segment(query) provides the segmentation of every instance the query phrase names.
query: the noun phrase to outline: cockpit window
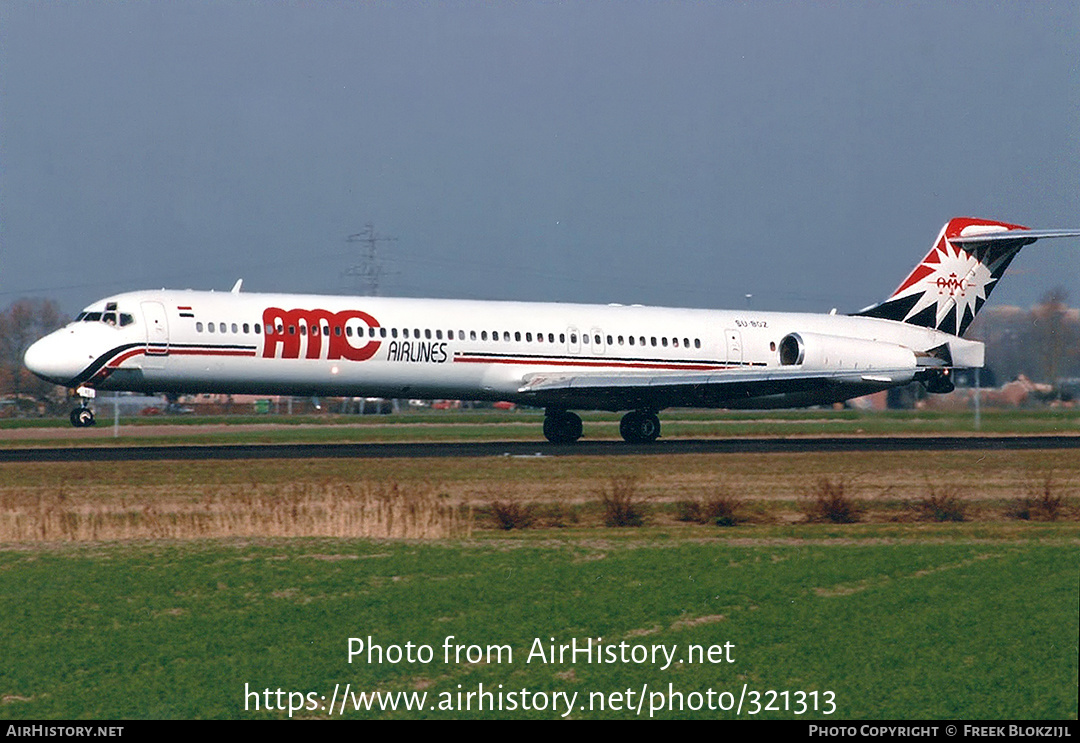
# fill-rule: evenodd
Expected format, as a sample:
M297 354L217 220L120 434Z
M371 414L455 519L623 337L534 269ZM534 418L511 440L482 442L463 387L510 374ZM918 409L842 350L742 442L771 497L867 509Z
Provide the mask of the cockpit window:
M116 311L116 303L108 303L107 308L105 312L82 312L76 317L75 322L103 322L109 325L124 327L136 323L134 316L130 313L124 313Z

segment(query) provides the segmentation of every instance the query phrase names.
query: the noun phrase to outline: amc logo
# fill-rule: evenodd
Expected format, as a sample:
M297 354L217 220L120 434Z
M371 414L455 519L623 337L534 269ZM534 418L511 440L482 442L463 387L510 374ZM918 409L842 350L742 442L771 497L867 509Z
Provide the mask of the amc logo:
M371 358L379 349L381 341L372 340L361 346L353 346L352 341L363 341L364 327L370 328L379 327L379 322L369 314L356 310L347 310L335 313L320 309L306 310L301 309L287 310L271 307L264 310L263 323L265 329L263 358L276 358L279 346L281 350L280 358L297 359L301 357L301 345L305 347L304 359L322 359L323 345L327 348L325 359L330 360L340 360L363 361ZM346 323L351 320L358 320L364 324L352 338L347 334Z
M964 279L958 279L955 271L947 278L939 276L935 283L939 290L939 294L943 294L947 291L951 297L958 291L963 296L967 287Z

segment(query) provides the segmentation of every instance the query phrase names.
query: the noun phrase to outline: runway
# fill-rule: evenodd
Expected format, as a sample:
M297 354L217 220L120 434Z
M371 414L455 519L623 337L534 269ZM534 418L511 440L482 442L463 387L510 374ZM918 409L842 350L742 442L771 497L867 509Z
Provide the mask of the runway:
M979 436L861 436L661 440L649 445L630 445L620 441L583 441L570 445L555 445L543 442L398 443L290 444L40 447L0 449L0 463L29 462L106 462L139 461L347 458L454 458L576 456L616 456L637 455L670 456L695 454L742 453L791 453L939 451L1056 450L1080 448L1080 436L1028 436L987 435Z

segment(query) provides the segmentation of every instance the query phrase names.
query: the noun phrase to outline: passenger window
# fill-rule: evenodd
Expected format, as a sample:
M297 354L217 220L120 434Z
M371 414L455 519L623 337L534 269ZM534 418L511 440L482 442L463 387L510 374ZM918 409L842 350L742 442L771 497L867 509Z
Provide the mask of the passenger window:
M635 338L632 336L630 336L628 340L629 340L629 345L633 346L634 344L635 346Z
M250 327L248 323L243 323L243 330L244 334L248 334L250 331Z
M381 328L380 329L380 337L385 338L387 337L387 328L383 327Z
M477 331L473 330L469 332L470 340L475 341L477 336L476 332Z
M231 328L231 329L234 334L239 332L238 331L238 327L236 323L232 323Z
M203 332L203 323L201 322L197 322L196 325L196 331L200 333Z
M701 343L700 339L695 339L694 344L695 348L699 348L701 347Z
M425 339L430 340L432 336L431 334L431 330L429 329L425 329L424 331L424 335Z
M530 332L526 332L526 342L531 342L532 340L532 333Z
M442 340L442 331L438 329L436 331L436 339L438 340Z
M520 331L516 331L514 334L514 340L518 342L522 341L521 340L521 335Z
M398 336L398 332L396 328L392 328L390 332L392 338L397 338Z
M509 331L504 331L503 334L503 338L504 342L509 342L510 340L510 335Z
M651 337L650 339L652 348L657 346L657 341L656 337Z
M664 338L661 338L661 342L662 346L666 348L668 345L668 340L666 337L662 337Z
M261 326L261 324L255 324L254 326L254 330L255 334L260 334Z
M213 322L207 324L207 328L208 332L213 333L215 332L215 326Z
M560 333L559 336L559 342L561 343L565 343L565 333Z
M226 325L223 321L219 325L219 329L221 333L225 333L227 332Z
M300 326L300 335L305 336L307 333L307 326Z

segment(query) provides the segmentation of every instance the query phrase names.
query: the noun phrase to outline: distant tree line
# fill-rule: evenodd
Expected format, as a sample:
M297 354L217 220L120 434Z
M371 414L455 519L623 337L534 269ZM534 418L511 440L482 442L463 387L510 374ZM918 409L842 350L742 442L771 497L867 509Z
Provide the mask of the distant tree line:
M1045 294L1038 304L1028 310L1007 306L987 307L972 324L967 337L986 343L986 366L992 370L999 385L1012 380L1022 374L1034 382L1057 384L1064 379L1080 377L1080 310L1067 306L1068 295L1063 289L1057 288Z
M23 415L41 412L56 412L64 406L66 395L64 389L40 379L27 370L23 363L23 356L26 350L33 342L63 325L67 321L57 303L52 300L38 298L23 298L17 300L0 312L0 404L0 415Z

